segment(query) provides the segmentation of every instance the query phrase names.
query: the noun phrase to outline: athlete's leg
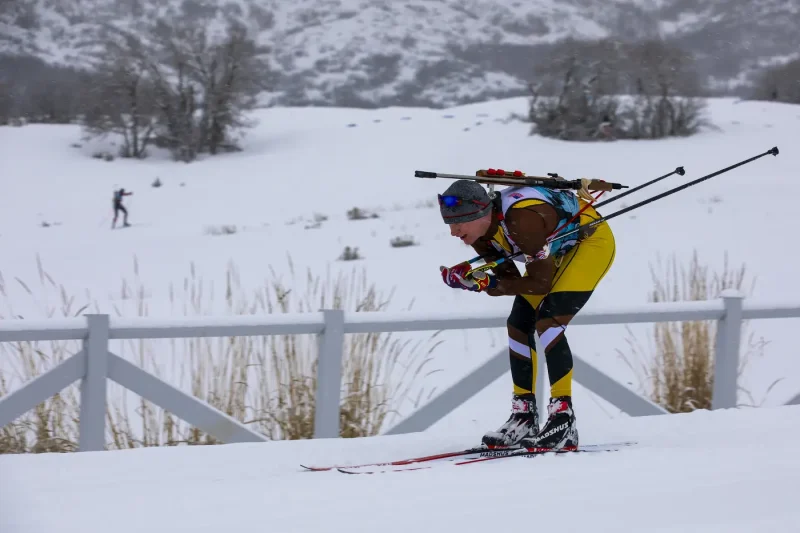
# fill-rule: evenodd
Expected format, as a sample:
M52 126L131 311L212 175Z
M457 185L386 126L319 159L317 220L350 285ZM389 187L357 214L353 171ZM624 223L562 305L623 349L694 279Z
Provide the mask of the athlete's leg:
M543 298L537 310L535 327L545 356L550 386L550 404L548 408L548 418L537 440L536 446L560 448L578 445L578 439L572 403L573 356L566 335L567 327L572 319L586 304L597 286L612 265L615 257L615 244L612 232L606 223L599 224L594 234L564 256L556 272L551 292Z
M515 444L526 438L534 438L538 432L539 419L536 405L535 392L537 365L537 355L535 349L534 337L536 318L535 306L521 296L516 296L507 321L509 361L513 387L511 416L499 429L486 433L483 438L483 443L490 446L507 446Z
M535 388L537 373L537 355L535 347L535 340L536 308L542 299L542 295L524 298L518 295L515 299L507 321L510 367L514 391L515 395L533 394L537 392Z
M573 364L572 355L566 335L566 329L571 320L586 304L597 286L612 265L615 257L615 242L609 226L605 223L598 225L596 232L565 256L556 273L553 286L550 293L542 299L538 309L536 327L545 356L551 388L551 397L571 396L572 368Z

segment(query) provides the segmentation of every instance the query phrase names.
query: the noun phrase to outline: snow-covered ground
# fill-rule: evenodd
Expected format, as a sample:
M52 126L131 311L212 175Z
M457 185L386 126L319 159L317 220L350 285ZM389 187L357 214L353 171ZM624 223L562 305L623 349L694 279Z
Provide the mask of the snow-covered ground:
M298 464L346 464L387 460L462 448L475 442L470 431L434 436L423 434L357 439L294 441L184 448L153 448L141 450L36 456L0 456L5 509L0 509L0 529L5 533L128 533L182 531L204 532L266 530L273 532L369 532L526 530L572 532L733 533L767 531L785 533L797 530L800 514L796 501L800 459L795 447L800 435L800 406L615 419L609 423L592 417L582 419L583 442L599 442L609 439L638 440L639 446L611 453L508 459L466 466L441 465L428 470L356 476L330 472L302 472Z
M600 211L606 213L778 146L782 154L769 156L613 220L618 258L586 308L645 303L652 288L650 265L675 253L684 267L695 250L711 271L721 270L726 252L732 268L745 264L747 293L762 301L797 301L800 290L791 242L798 222L790 201L800 164L794 145L800 129L800 106L713 99L709 117L716 127L689 139L579 144L527 136L528 125L507 120L510 113L525 113L525 99L512 99L448 109L267 109L254 114L261 123L244 138L244 151L181 165L158 153L143 161L91 159L104 142L81 142L79 129L72 126L0 127L0 267L4 288L2 316L41 317L49 307L60 316L59 284L74 298L73 312L85 301L96 311L135 317L145 303L149 317L183 315L183 281L193 274L208 285L201 297L203 313L223 313L226 266L235 264L242 292L254 291L278 277L297 293L303 293L307 268L320 278L365 269L367 279L386 295L394 289L389 310L510 310L511 300L447 289L441 282L437 266L454 264L475 255L449 233L436 208L436 196L449 182L414 178L414 169L469 174L480 168L520 169L535 176L554 171L566 177L594 177L635 186L683 165L687 171ZM595 519L599 530L610 529L615 520L630 530L743 531L770 526L783 531L780 520L792 518L780 481L798 473L793 457L777 453L794 441L785 431L798 409L775 409L800 392L800 360L794 356L796 320L763 320L750 323L747 331L768 341L763 356L751 359L741 379L740 403L773 407L759 411L631 420L577 383L573 396L586 442L619 437L641 439L648 447L605 459L577 457L567 460L582 466L564 473L556 459L517 464L461 472L423 473L401 485L395 478L340 480L335 476L301 477L294 474L297 461L352 460L428 451L469 443L507 417L510 385L508 373L422 435L348 442L281 443L202 450L145 450L96 456L2 458L2 490L15 490L23 531L71 531L73 527L141 530L174 519L181 528L208 529L276 520L275 529L289 531L325 528L326 516L342 527L406 529L430 512L447 527L475 530L506 526L522 486L541 489L542 506L530 506L535 517L561 529L582 529ZM427 391L445 389L507 345L504 328L398 335L433 346L431 368L438 370L416 384ZM572 327L567 335L575 353L638 391L646 383L619 353L629 353L625 325ZM111 191L121 185L135 194L126 201L133 227L111 231ZM416 483L445 499L427 498L417 513L402 510ZM543 511L577 497L584 518L566 510ZM345 246L356 247L364 259L348 262L336 260ZM357 206L379 217L349 221L345 212ZM390 239L411 235L419 245L393 249ZM646 347L650 325L629 328ZM56 287L39 281L37 257ZM664 514L657 505L666 496L677 499ZM235 227L234 234L212 235L208 228ZM49 516L38 510L56 503L65 507ZM331 497L332 490L347 491L346 504ZM763 436L781 434L765 451ZM413 408L405 403L389 426ZM62 529L44 526L62 516ZM141 285L141 298L124 293ZM636 509L629 519L619 507ZM328 217L315 228L315 214ZM395 508L390 525L381 520ZM122 517L122 505L136 513ZM179 296L171 304L170 285ZM149 186L158 176L163 187ZM103 495L95 506L91 494Z

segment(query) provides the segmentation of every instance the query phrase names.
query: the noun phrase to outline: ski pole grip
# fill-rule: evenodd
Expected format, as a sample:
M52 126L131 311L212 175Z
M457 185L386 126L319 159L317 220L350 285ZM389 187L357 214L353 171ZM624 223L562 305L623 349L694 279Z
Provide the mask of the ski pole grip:
M415 173L415 177L422 178L437 178L437 173L435 172L416 170Z

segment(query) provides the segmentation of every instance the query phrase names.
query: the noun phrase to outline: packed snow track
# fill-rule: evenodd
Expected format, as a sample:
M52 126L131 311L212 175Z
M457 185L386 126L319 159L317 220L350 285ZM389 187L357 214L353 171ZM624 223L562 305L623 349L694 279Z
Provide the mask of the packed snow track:
M386 533L416 531L488 532L497 528L560 532L782 532L795 531L800 519L797 493L800 465L797 443L800 433L800 406L710 411L596 422L579 420L584 444L635 439L639 444L616 452L505 459L464 466L441 465L426 470L358 476L301 470L299 464L348 464L398 459L472 446L475 436L420 433L389 437L292 441L200 447L156 448L88 453L0 456L0 531L12 533L171 532L269 531L273 532L381 531Z

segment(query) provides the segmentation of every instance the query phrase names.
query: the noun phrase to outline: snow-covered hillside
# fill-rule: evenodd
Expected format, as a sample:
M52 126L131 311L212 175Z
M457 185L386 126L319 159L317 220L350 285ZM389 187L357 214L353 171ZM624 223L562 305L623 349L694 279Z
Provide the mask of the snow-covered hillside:
M794 0L740 2L727 0L709 5L705 2L617 0L610 2L588 2L584 0L453 0L400 2L381 0L306 0L289 2L273 0L195 0L169 1L139 0L120 2L113 0L15 0L0 11L0 53L31 54L57 64L85 65L98 48L100 31L106 23L138 31L159 18L189 21L209 27L223 16L237 17L252 27L260 43L271 48L270 61L276 73L274 101L282 105L328 104L340 106L429 105L442 106L524 94L540 47L568 37L583 38L613 37L625 41L659 35L692 51L698 62L698 70L717 86L746 81L747 74L760 65L796 54L800 43L796 29L800 23L800 12Z
M336 472L304 472L298 464L345 464L388 460L463 448L475 442L469 431L427 433L359 439L301 441L72 454L0 456L0 529L5 533L127 533L184 531L205 532L266 530L275 533L453 531L467 533L509 529L531 529L564 533L607 532L710 533L793 532L800 521L796 485L800 472L800 457L796 450L800 432L800 406L733 410L605 421L582 419L584 441L637 440L639 445L611 453L507 459L464 466L442 465L410 472L350 476Z

